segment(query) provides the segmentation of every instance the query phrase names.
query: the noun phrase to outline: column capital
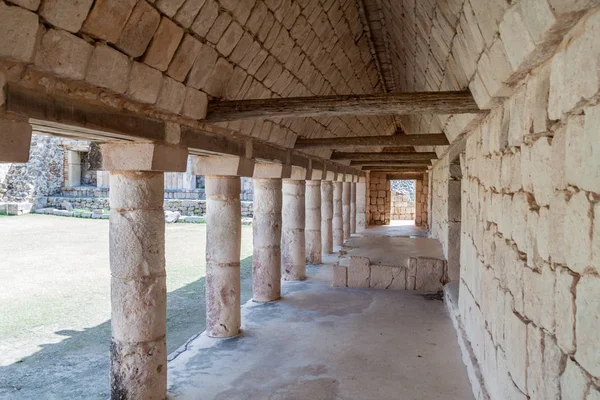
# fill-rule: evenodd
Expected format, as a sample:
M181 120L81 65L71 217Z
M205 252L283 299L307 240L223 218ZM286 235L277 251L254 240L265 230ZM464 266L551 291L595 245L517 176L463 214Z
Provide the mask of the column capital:
M289 178L291 180L306 180L307 178L307 169L303 167L295 166L291 166L291 174Z
M210 156L206 157L196 156L193 161L193 172L195 175L214 176L228 176L253 177L255 165L255 161L252 159L244 157L232 156Z
M14 163L12 162L23 163L28 161L32 134L32 126L27 122L15 120L0 119L0 163L5 162Z
M175 145L140 142L112 142L110 143L104 143L99 145L100 151L93 151L93 146L90 152L91 168L97 170L116 171L118 170L127 171L170 172L186 172L188 152L186 147Z
M272 163L261 162L257 162L254 167L253 178L282 179L289 179L292 172L292 168L290 164Z

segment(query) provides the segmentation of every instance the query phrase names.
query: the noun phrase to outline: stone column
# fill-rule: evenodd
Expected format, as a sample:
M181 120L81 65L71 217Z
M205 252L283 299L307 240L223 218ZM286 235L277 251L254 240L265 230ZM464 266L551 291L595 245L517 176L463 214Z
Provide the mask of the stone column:
M356 182L351 182L351 186L350 187L351 191L350 198L350 232L352 233L356 233Z
M282 180L269 178L254 178L253 251L253 265L252 278L253 300L257 302L267 302L276 300L280 298L281 280L281 245L282 223Z
M343 234L344 240L350 238L351 234L350 208L351 188L351 182L344 182L343 185L342 196L343 218Z
M343 213L342 198L343 182L333 182L333 217L332 221L333 237L333 246L342 246L344 241L343 226Z
M299 180L285 179L283 183L282 237L282 279L290 281L293 280L304 280L306 276L305 224L305 185L304 180Z
M306 217L305 236L306 250L306 262L313 265L322 263L322 256L321 221L321 182L318 180L307 180L306 183L305 209Z
M332 228L333 210L333 183L329 181L321 181L321 242L322 254L333 254L333 232Z
M113 171L110 175L110 218L109 222L112 314L111 319L112 334L111 345L111 398L165 399L166 394L167 359L166 338L166 297L165 244L165 226L163 206L164 177L162 172Z
M238 157L196 157L194 161L194 175L205 175L207 233L206 234L206 300L207 314L206 329L208 336L213 337L225 338L238 335L241 326L240 291L241 212L240 196L241 188L240 176L252 176L255 161L246 158Z
M119 144L112 143L101 145L101 165L92 167L110 171L110 199L109 244L111 279L111 318L112 336L110 350L111 361L110 365L111 399L166 399L167 377L166 318L165 224L163 207L164 183L164 171L177 171L185 168L187 149L148 143Z
M239 176L205 176L207 230L206 231L206 295L207 317L206 329L209 336L214 337L230 337L238 335L241 326L240 303L240 262L241 240L241 210L240 199L241 185Z
M356 220L357 232L361 232L367 228L367 187L366 182L358 182L356 185Z

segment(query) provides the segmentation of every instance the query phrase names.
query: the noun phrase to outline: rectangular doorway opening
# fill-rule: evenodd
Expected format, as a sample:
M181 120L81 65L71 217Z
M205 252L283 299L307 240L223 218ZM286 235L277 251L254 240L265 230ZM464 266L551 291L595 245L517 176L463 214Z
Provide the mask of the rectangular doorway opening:
M416 212L415 198L416 182L415 180L391 180L390 184L391 196L390 225L414 225Z

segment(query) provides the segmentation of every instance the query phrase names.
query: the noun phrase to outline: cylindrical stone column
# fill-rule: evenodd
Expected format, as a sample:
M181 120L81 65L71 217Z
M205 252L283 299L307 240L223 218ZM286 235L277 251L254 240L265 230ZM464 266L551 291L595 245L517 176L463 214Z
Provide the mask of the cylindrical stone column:
M253 271L252 275L253 289L253 300L257 302L267 302L276 300L280 298L281 280L281 243L282 221L282 179L270 179L254 178L253 249Z
M342 246L344 241L343 226L343 211L342 200L343 182L333 182L333 217L332 221L333 237L333 246Z
M306 183L305 210L306 215L305 226L306 260L307 263L313 265L322 263L321 222L321 186L320 181L308 180Z
M207 233L206 248L206 298L207 316L206 329L208 336L222 338L235 336L239 334L241 323L240 296L240 262L241 240L241 212L240 195L241 187L240 178L235 176L205 176Z
M350 202L350 232L352 233L356 233L356 183L352 182L350 187L351 191Z
M333 232L332 228L333 210L333 184L329 181L321 181L321 242L322 254L333 254Z
M356 188L356 218L357 232L361 232L367 228L367 216L366 197L367 193L366 188L366 182L358 182Z
M291 180L285 179L283 183L282 238L282 279L287 281L302 280L306 278L305 222L305 184L303 180Z
M343 215L343 234L344 240L350 238L351 232L350 209L351 187L351 182L344 182L343 185L342 197Z
M111 278L111 319L112 335L110 352L111 399L165 399L167 379L166 322L165 224L163 207L164 187L164 174L159 172L115 171L110 173L110 196L109 247Z

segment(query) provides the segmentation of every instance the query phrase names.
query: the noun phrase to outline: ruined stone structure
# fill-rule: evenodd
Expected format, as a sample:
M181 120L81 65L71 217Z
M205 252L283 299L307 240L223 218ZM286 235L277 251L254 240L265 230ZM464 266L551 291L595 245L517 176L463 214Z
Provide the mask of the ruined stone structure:
M167 359L165 344L164 192L168 174L189 172L206 177L208 336L229 338L240 333L240 210L241 178L255 178L256 212L254 232L253 293L259 303L280 298L280 281L306 279L306 263L315 263L370 225L387 225L391 218L390 180L416 180L415 223L428 228L430 239L439 244L441 261L414 260L402 269L375 269L360 257L334 276L341 287L386 288L402 273L398 289L444 289L476 399L553 399L594 400L600 398L600 95L600 2L596 0L451 0L447 1L385 0L83 0L0 0L0 163L25 163L39 143L32 132L98 142L98 147L86 157L91 170L105 171L110 181L110 262L112 285L111 391L114 399L166 399ZM56 151L55 168L64 160ZM59 186L49 180L49 194Z

